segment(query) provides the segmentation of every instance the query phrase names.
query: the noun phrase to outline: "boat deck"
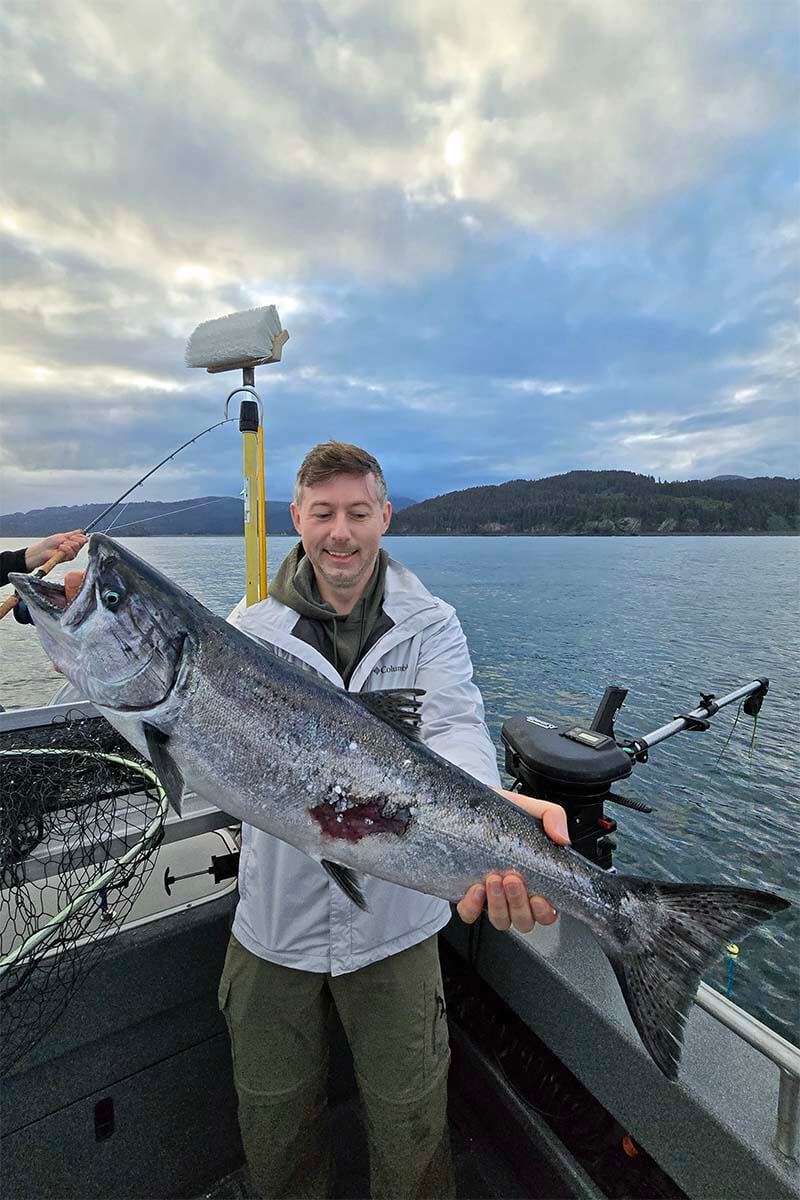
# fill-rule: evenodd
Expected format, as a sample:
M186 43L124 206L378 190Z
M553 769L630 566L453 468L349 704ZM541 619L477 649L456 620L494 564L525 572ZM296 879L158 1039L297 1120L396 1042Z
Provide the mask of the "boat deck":
M548 1163L531 1155L530 1142L525 1145L526 1168L522 1174L475 1113L475 1088L470 1102L457 1085L450 1089L450 1126L458 1199L464 1200L538 1200L545 1197L555 1200L574 1196L574 1192L557 1177ZM336 1159L333 1200L362 1200L369 1195L369 1184L365 1129L358 1099L349 1099L335 1105L331 1111L331 1127ZM240 1168L194 1200L245 1200L250 1197L245 1168ZM458 1065L454 1063L454 1076L458 1076Z

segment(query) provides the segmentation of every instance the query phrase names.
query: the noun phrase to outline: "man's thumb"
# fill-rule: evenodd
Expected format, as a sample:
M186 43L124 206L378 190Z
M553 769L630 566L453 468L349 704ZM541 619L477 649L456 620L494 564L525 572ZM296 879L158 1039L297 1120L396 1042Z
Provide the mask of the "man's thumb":
M64 587L67 603L71 603L80 590L85 576L85 571L72 570L66 573L64 580Z

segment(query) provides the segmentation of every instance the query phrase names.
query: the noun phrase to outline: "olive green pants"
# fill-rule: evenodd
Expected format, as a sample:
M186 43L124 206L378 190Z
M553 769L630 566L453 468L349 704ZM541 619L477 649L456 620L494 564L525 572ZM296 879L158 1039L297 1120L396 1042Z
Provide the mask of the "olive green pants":
M351 973L335 976L292 969L255 957L231 937L219 989L219 1002L230 1033L241 1132L252 1184L264 1200L327 1197L331 1183L331 1153L327 1118L328 1016L334 1003L351 1048L367 1124L372 1200L447 1200L455 1195L446 1114L449 1049L446 1017L436 937Z

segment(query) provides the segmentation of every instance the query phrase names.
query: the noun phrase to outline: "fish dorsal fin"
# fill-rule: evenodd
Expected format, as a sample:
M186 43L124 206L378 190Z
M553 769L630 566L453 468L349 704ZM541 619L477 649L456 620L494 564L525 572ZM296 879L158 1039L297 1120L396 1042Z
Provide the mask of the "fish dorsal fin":
M181 771L169 751L170 737L150 724L144 721L143 728L150 758L169 801L179 817L182 816L182 802L184 783Z
M409 688L407 689L389 689L370 692L351 693L351 698L356 701L373 714L393 726L413 740L420 740L419 728L421 721L421 698L425 693L423 689Z
M334 863L326 859L321 859L321 865L328 874L354 904L363 911L368 911L368 907L360 887L357 874L349 868Z

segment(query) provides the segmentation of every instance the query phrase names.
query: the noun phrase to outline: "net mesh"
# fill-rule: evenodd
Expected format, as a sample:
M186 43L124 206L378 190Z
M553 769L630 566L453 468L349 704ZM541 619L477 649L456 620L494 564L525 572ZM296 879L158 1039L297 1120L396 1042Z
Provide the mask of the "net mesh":
M0 733L0 1072L6 1072L52 1027L83 980L98 962L110 940L124 922L153 868L167 810L166 798L150 765L102 718L70 713L47 726Z

